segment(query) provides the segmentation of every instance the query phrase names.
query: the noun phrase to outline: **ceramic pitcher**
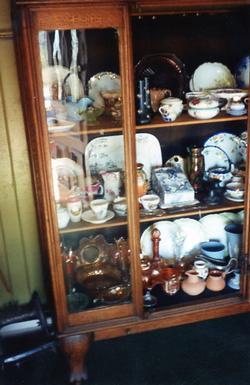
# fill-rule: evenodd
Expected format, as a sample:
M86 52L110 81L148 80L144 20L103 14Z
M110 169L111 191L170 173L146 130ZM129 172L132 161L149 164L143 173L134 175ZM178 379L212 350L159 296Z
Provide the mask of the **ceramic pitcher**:
M115 171L106 171L100 172L101 177L102 176L104 183L104 197L107 201L112 202L120 195L121 183L121 171L117 170Z

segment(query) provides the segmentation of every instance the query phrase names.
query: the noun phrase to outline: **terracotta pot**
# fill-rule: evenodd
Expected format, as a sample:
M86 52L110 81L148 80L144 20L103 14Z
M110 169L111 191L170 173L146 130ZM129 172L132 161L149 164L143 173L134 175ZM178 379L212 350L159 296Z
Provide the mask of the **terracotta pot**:
M212 291L220 291L224 289L226 284L225 281L225 273L219 270L211 270L209 273L207 280L207 288Z
M205 289L206 285L206 283L203 279L199 277L198 272L197 272L194 270L190 270L184 273L188 276L188 277L182 281L182 290L186 293L193 296L201 294Z

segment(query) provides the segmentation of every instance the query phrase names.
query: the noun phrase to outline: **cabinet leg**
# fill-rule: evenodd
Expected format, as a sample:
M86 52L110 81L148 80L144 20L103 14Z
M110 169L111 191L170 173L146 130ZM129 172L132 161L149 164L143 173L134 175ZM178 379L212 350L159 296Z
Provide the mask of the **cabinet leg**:
M61 348L68 358L69 363L70 375L70 382L78 384L83 380L87 380L88 377L86 365L86 356L90 346L93 339L93 333L84 334L62 337L60 341Z

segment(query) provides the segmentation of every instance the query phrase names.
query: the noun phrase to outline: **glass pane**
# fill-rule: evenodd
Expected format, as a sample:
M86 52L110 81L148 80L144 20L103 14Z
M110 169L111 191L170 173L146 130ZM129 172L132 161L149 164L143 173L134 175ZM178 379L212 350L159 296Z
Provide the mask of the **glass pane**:
M59 238L61 243L61 256L64 269L65 288L67 293L68 312L76 312L130 301L130 252L127 227L126 179L124 153L121 89L121 79L118 49L118 35L116 30L110 28L94 30L41 31L39 35L40 53L42 72L44 101L50 149L55 205L57 213Z

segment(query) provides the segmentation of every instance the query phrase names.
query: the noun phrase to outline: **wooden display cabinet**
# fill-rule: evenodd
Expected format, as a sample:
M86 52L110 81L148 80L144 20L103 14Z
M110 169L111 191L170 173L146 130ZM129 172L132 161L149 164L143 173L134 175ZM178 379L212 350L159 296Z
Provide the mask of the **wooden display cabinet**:
M15 0L12 9L19 77L36 202L42 252L49 299L53 299L58 337L65 353L69 355L72 382L86 378L85 357L92 339L98 340L225 316L249 311L249 169L246 161L244 202L232 202L225 199L215 206L208 206L201 195L199 204L181 209L169 208L156 215L141 215L138 204L136 163L140 150L150 166L157 160L151 158L145 143L138 150L137 137L142 134L154 136L159 143L163 163L175 154L186 157L186 148L191 145L203 145L206 139L217 132L226 132L238 135L249 129L249 115L234 117L222 112L213 119L195 120L184 111L176 121L165 123L157 112L147 124L138 124L136 117L137 65L144 56L155 54L172 54L182 63L186 81L172 94L185 100L185 92L189 90L189 77L202 62L222 62L234 71L238 61L250 51L249 34L250 3L246 1L226 1L110 0L105 2L96 0ZM238 213L244 210L244 226L241 265L241 287L239 291L228 288L218 293L205 292L198 296L187 296L180 291L177 296L168 296L158 286L158 305L149 309L144 307L140 251L140 237L144 230L157 221L171 221L181 218L198 219L209 214ZM90 207L92 200L104 197L111 201L104 218L97 207L99 219L94 218ZM114 214L113 200L118 194L125 197L127 204L127 215Z

